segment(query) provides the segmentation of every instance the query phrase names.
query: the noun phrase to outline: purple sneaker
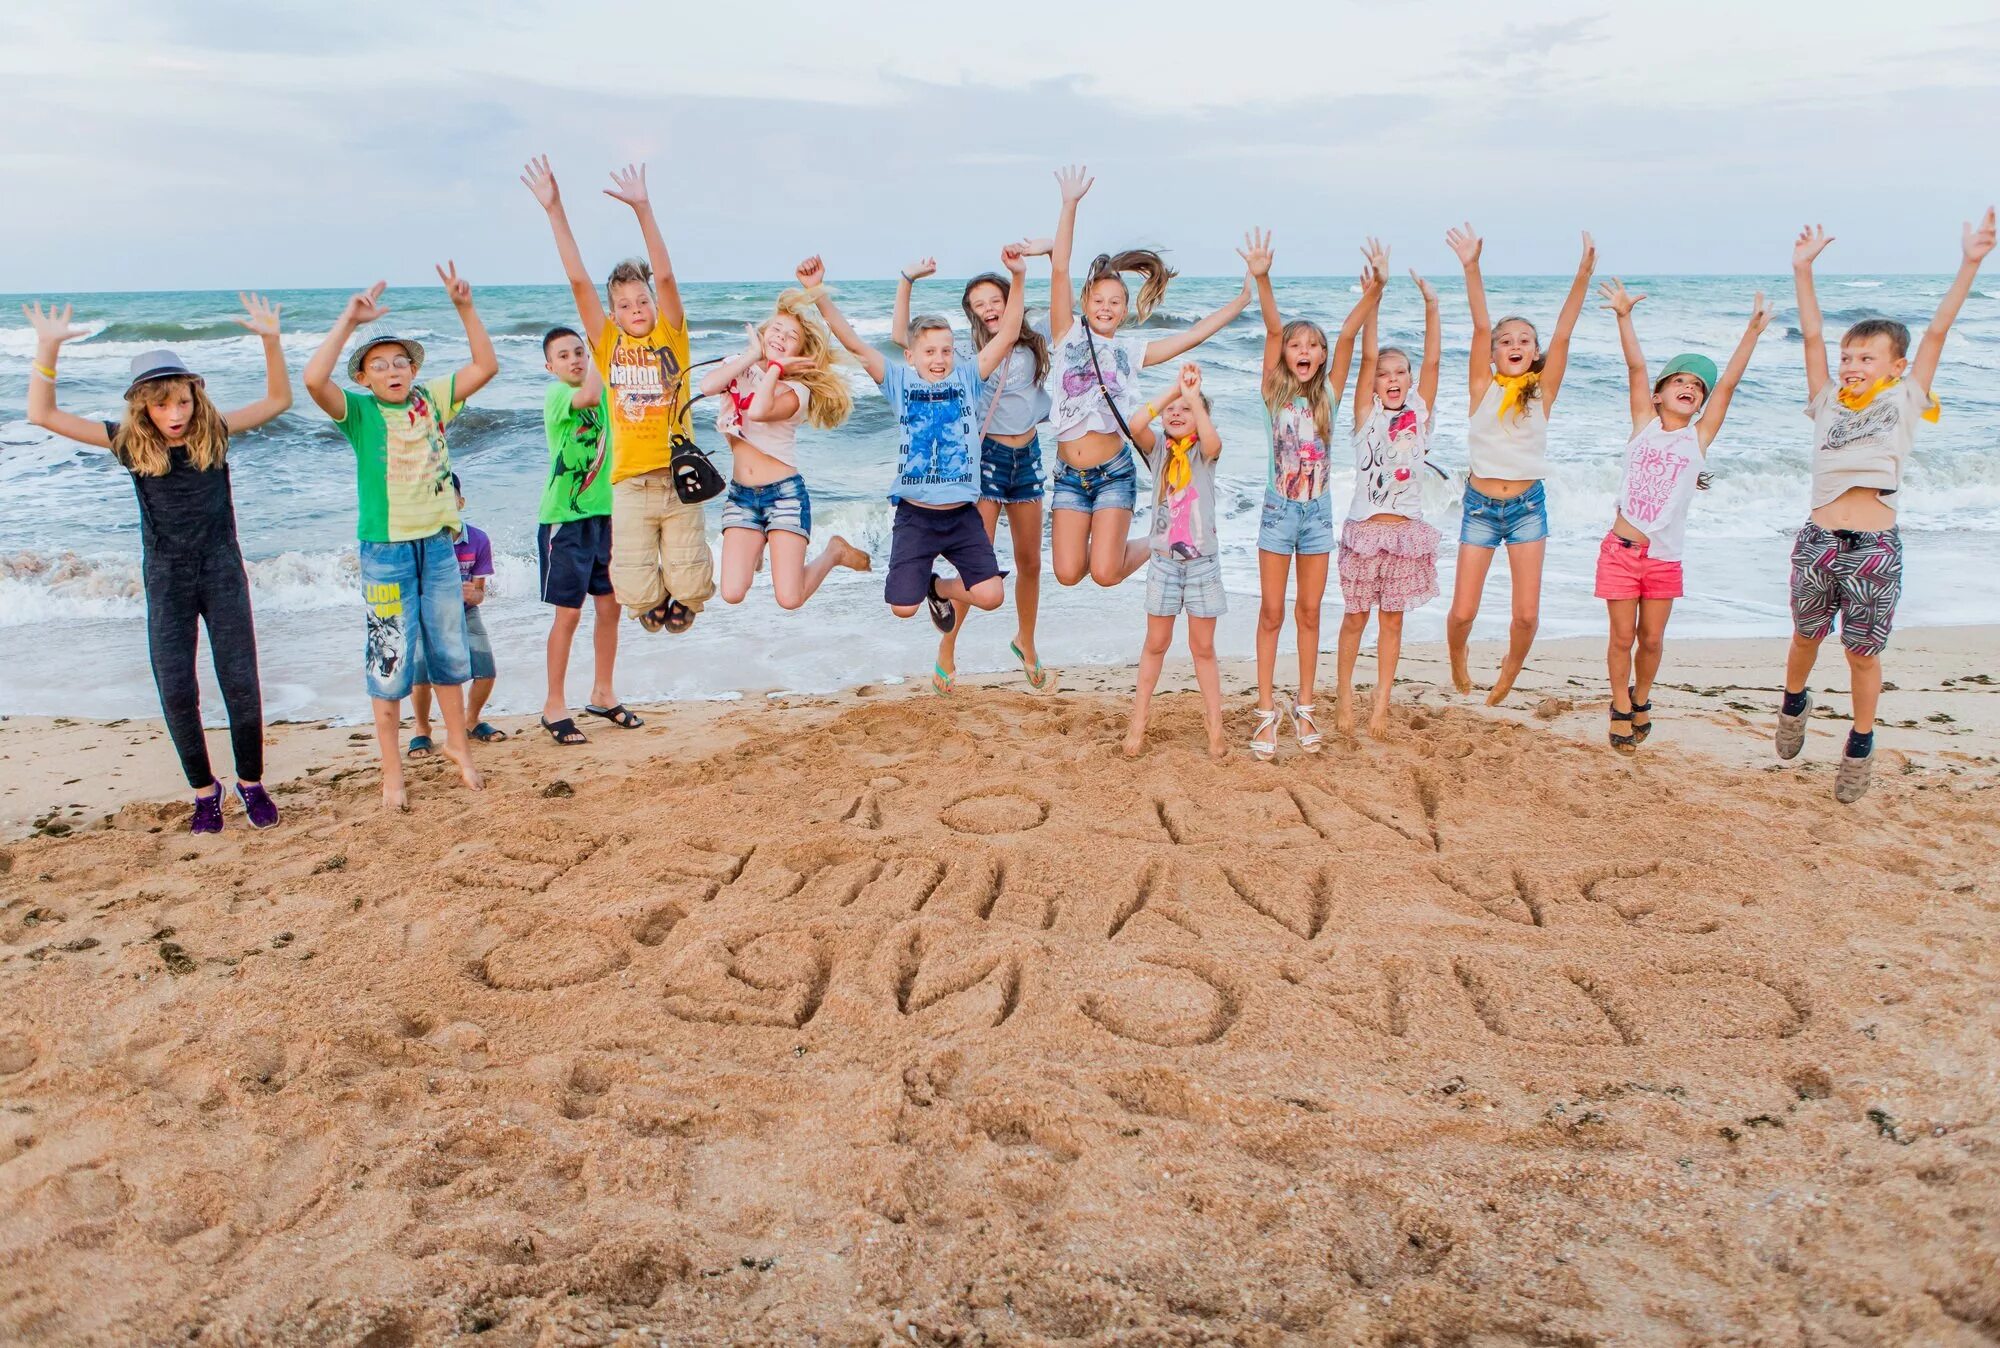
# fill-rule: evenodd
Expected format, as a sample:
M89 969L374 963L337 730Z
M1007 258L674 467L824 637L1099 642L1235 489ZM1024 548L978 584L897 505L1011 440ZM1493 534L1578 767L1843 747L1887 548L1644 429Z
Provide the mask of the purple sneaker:
M280 817L278 809L268 792L261 784L246 786L239 782L235 789L250 824L255 829L267 829L277 825Z
M196 796L190 828L192 833L203 834L221 833L224 825L222 795L219 785L214 792Z

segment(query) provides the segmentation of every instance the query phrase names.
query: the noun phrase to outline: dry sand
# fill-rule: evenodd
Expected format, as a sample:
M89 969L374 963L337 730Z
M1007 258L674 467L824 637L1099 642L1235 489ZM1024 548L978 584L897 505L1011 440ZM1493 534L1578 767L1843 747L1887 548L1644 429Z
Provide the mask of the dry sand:
M1389 743L1333 738L1321 756L1208 763L1193 692L1164 695L1145 757L1118 757L1128 673L1098 670L1050 700L970 680L952 703L886 688L784 704L654 711L650 728L569 755L536 738L480 751L493 787L478 797L421 767L410 815L387 816L348 728L290 727L273 746L285 827L190 838L183 804L120 804L172 755L137 725L94 734L131 776L69 785L75 832L0 846L0 1341L121 1344L721 1343L1991 1344L2000 1340L2000 881L1993 629L1899 635L1876 790L1852 809L1830 800L1838 721L1784 769L1767 757L1778 642L1675 642L1653 740L1632 760L1604 750L1596 642L1548 645L1501 713L1412 684ZM0 724L0 777L40 820L90 727ZM1439 675L1439 652L1411 649L1409 675ZM1234 669L1232 735L1248 731Z

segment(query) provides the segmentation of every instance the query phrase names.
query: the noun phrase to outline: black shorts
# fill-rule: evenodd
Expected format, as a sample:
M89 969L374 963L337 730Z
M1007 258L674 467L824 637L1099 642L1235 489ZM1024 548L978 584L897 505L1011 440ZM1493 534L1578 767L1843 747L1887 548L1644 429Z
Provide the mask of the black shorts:
M885 581L885 598L890 605L911 606L923 603L928 593L934 558L942 556L956 571L967 588L1002 574L982 518L974 504L964 504L939 508L922 507L898 500L895 513L890 558Z
M542 602L561 608L581 609L586 596L610 595L613 589L609 572L611 549L611 521L607 515L554 524L542 523L538 529L538 555Z

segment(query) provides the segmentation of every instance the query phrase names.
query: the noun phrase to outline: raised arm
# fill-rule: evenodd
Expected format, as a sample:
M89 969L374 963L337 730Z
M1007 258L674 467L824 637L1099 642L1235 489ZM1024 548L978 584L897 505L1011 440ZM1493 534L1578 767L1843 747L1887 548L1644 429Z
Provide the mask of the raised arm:
M1719 432L1735 392L1745 372L1759 338L1770 322L1771 312L1764 293L1758 291L1753 302L1753 310L1743 335L1708 399L1697 424L1699 442L1705 452Z
M977 353L977 374L982 381L991 376L1006 358L1018 341L1023 321L1025 302L1025 257L1019 244L1008 244L1001 251L1002 260L1011 277L1008 296L1002 315L992 337Z
M1379 299L1386 290L1389 249L1371 236L1362 249L1368 267L1363 275L1363 291L1367 290L1369 276L1379 278L1380 284L1376 304L1369 308L1364 318L1360 344L1361 358L1355 373L1353 413L1353 426L1358 429L1372 408L1372 391L1379 351ZM1336 406L1339 394L1336 387Z
M1468 412L1476 410L1492 382L1492 329L1480 267L1483 240L1466 221L1462 226L1447 231L1446 241L1462 264L1467 301L1472 325L1468 365Z
M891 341L900 348L908 345L908 328L914 284L918 280L936 273L936 263L933 257L924 257L899 271L899 280L892 313Z
M453 398L460 403L468 400L488 383L498 373L498 362L494 346L482 320L475 309L470 284L457 274L454 261L436 269L466 332L470 353L469 362L454 373Z
M1977 228L1968 221L1962 228L1962 260L1956 276L1919 343L1910 374L1911 379L1926 392L1930 390L1948 332L1970 290L1981 263L1994 249L1996 237L1996 218L1994 208L1989 206Z
M813 296L819 312L834 336L861 364L871 379L879 385L886 376L887 364L882 354L871 345L860 339L825 288L825 268L821 258L815 254L798 265L794 274L800 286Z
M602 403L604 387L602 374L595 360L589 358L586 352L583 382L572 392L571 407L578 410L597 407Z
M1213 423L1211 415L1202 398L1202 374L1199 365L1188 361L1181 367L1179 395L1188 405L1196 426L1199 447L1204 455L1211 461L1218 457L1222 444L1221 439Z
M801 352L766 364L763 377L758 380L750 402L743 414L746 420L759 422L788 421L799 413L801 402L799 395L785 382L796 374L812 369L815 363L811 357Z
M612 172L614 187L605 190L606 194L631 206L637 216L652 273L659 314L671 327L685 326L685 311L670 257L649 197L645 165L628 165L626 169Z
M248 316L236 321L260 337L266 368L266 390L263 398L225 414L225 425L232 434L262 426L288 410L293 401L288 371L280 339L280 305L269 303L256 294L245 293L239 295Z
M699 389L703 396L718 396L724 393L734 381L758 364L762 359L762 339L755 324L745 323L746 346L741 351L716 365L710 366L700 382Z
M1144 350L1143 365L1149 367L1175 359L1205 342L1241 315L1247 307L1253 292L1253 282L1260 269L1267 279L1273 256L1270 232L1253 230L1245 236L1245 247L1237 250L1246 263L1246 274L1243 287L1233 299L1186 329L1149 342Z
M1078 204L1094 182L1084 166L1076 165L1057 170L1056 177L1063 198L1057 226L1049 251L1051 272L1050 341L1059 342L1067 332L1073 320L1074 299L1070 274L1074 229Z
M1265 338L1262 357L1261 378L1267 382L1282 359L1282 319L1270 277L1271 264L1274 260L1267 232L1262 241L1265 258L1261 271L1252 266L1251 273L1256 285L1261 317L1265 326ZM1246 236L1246 247L1238 252L1248 263L1253 245L1252 236Z
M594 349L599 341L607 321L604 307L586 268L561 201L557 184L546 156L529 160L520 178L547 214L563 268L574 297L587 345Z
M1631 315L1634 307L1646 298L1645 293L1632 294L1625 289L1620 278L1615 277L1597 287L1604 306L1614 312L1628 377L1628 407L1634 432L1653 417L1652 392L1646 363Z
M387 283L379 280L368 289L351 297L304 369L301 379L309 396L320 409L336 421L344 420L347 406L344 392L334 383L333 376L341 351L349 337L360 326L378 321L389 310L379 302Z
M1538 382L1545 415L1552 410L1565 373L1570 342L1588 295L1590 281L1594 272L1596 253L1593 237L1586 230L1582 235L1582 254L1577 272L1559 315L1550 340L1543 349L1543 368Z
M22 310L36 336L36 349L29 380L27 415L29 423L95 449L109 450L112 442L102 422L58 410L56 403L56 375L60 344L85 334L85 329L72 324L72 307L66 303L58 310L52 303L45 312L40 302L22 305Z
M1800 334L1803 343L1809 400L1817 398L1828 382L1829 372L1821 311L1817 299L1812 268L1815 260L1833 240L1819 224L1803 227L1795 243L1792 256Z
M1336 408L1343 398L1356 340L1371 314L1379 304L1386 278L1371 265L1360 274L1362 295L1343 322L1329 357L1328 386Z
M1435 397L1439 379L1438 363L1441 356L1441 331L1439 299L1433 287L1412 269L1409 274L1422 295L1425 308L1425 336L1422 368L1419 375L1419 395L1427 410L1428 418L1435 420Z

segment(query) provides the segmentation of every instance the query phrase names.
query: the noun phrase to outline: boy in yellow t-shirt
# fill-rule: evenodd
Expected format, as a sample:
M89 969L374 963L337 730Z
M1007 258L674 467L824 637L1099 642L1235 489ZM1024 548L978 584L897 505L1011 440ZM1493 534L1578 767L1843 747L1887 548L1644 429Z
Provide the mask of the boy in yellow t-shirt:
M522 179L546 210L593 358L603 378L612 456L613 505L610 575L617 600L649 631L685 632L715 589L712 554L707 544L702 506L681 502L673 489L669 468L674 438L689 436L689 343L684 310L668 253L649 200L643 165L616 172L607 194L631 206L637 214L650 263L630 258L613 269L607 285L608 314L585 268L546 158L529 162Z

